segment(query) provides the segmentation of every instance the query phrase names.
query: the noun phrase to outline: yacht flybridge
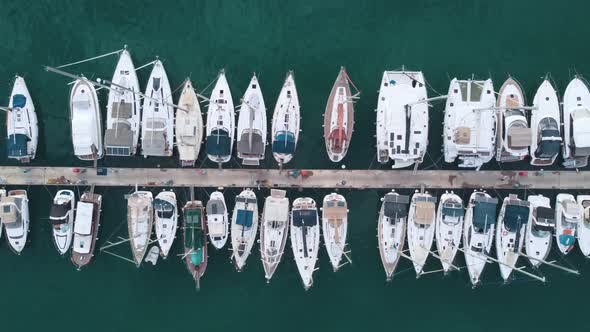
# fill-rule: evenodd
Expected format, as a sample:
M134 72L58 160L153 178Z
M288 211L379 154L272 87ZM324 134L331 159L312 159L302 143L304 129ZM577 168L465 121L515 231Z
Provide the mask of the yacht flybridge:
M7 136L6 143L8 158L15 159L23 163L27 163L35 158L38 141L38 128L37 117L34 105L24 79L20 76L16 76L9 102L6 118L6 130Z
M581 79L576 77L568 85L565 91L563 102L563 137L564 141L563 148L563 165L567 168L579 168L587 166L590 153L590 92L586 84Z
M243 97L239 112L237 131L237 152L238 158L242 159L242 164L257 166L264 158L266 145L267 129L266 108L260 86L256 76L254 74Z
M525 100L520 84L511 78L508 78L500 88L497 103L497 132L496 145L497 143L496 159L501 162L510 162L522 160L528 155L529 147L531 144L531 133L525 111Z
M548 80L545 80L538 89L535 95L533 103L533 109L531 115L531 145L530 149L531 161L531 165L540 166L545 166L552 165L555 161L559 153L561 144L560 117L559 103L556 91Z

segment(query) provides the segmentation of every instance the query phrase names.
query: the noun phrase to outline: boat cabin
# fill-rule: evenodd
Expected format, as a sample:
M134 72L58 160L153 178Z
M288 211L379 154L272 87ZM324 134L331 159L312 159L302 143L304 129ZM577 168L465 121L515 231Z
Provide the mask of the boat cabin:
M53 203L50 212L50 216L49 220L50 224L56 225L63 224L68 222L68 217L69 213L72 209L72 204L71 200L66 202L58 203Z
M550 232L555 228L555 210L547 207L540 206L536 208L533 212L533 223L532 227L533 231L537 231L537 232L541 231Z
M9 196L7 197L2 197L0 201L0 219L3 225L8 229L17 229L22 228L22 218L21 213L18 207L21 203L23 199Z
M220 240L225 234L225 226L222 221L226 210L223 201L217 199L207 201L206 211L208 211L208 231L209 235L215 240Z
M73 250L78 253L83 254L89 254L92 248L93 236L93 220L94 204L86 202L78 202L74 227L74 233Z
M572 118L570 122L571 129L570 132L573 133L571 146L572 144L573 155L577 157L585 157L590 156L590 111L586 108L578 108L572 112L571 116Z

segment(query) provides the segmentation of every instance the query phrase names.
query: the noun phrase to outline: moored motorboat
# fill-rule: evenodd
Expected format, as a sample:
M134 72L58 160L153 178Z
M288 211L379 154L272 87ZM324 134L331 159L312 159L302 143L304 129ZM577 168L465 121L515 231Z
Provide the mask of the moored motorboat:
M590 256L590 195L578 195L577 200L578 204L582 207L583 213L582 220L577 224L578 244L580 249L583 255L587 257Z
M207 266L208 257L207 256L207 225L205 221L203 204L199 201L188 201L183 208L183 215L184 225L183 229L184 245L184 252L183 257L188 270L195 281L197 289L200 288L200 280L204 274Z
M417 276L421 275L424 271L425 264L430 252L434 238L435 229L436 207L436 198L426 192L417 192L412 196L408 216L408 224L407 229L408 245L411 259Z
M329 96L324 115L324 138L327 152L329 159L333 162L340 162L347 154L353 132L354 124L354 109L353 96L351 92L348 76L344 67L341 67L340 71L332 88Z
M219 74L215 85L212 91L207 112L206 141L206 145L207 155L210 160L219 164L226 163L231 159L235 130L235 125L234 106L230 90L224 71L222 70Z
M49 218L49 222L52 227L53 241L60 255L65 255L70 248L72 243L74 227L75 208L76 204L75 193L71 190L59 190L54 197Z
M155 60L146 88L145 95L149 97L143 99L141 130L141 152L144 157L153 156L163 156L168 157L172 156L173 150L174 124L174 109L172 105L172 94L169 81L163 65L160 60Z
M92 160L101 159L104 155L100 109L95 87L88 79L83 77L74 81L70 95L70 115L71 131L74 153L80 160Z
M231 229L231 239L233 252L232 257L236 268L239 272L244 268L247 259L255 242L258 225L258 211L256 195L251 189L245 189L235 198L235 204L232 216Z
M496 159L501 162L510 162L522 160L528 155L529 147L531 144L531 132L529 127L525 110L525 99L520 84L510 76L504 83L500 89L498 94L497 105L498 109L496 114L497 118Z
M563 122L563 165L567 168L579 168L587 166L590 153L590 92L585 82L576 76L568 85L565 91L563 99L563 114L562 118Z
M561 193L557 195L556 202L555 216L556 230L555 236L557 241L558 248L562 254L566 255L574 248L576 233L576 229L583 216L583 211L581 206L576 201L573 195Z
M254 74L242 99L242 103L240 107L237 128L237 152L238 158L242 159L242 165L259 165L260 161L264 159L267 136L267 129L266 108L260 86L256 76Z
M313 274L318 255L320 236L320 226L318 220L318 213L315 201L311 198L307 197L297 198L293 203L293 207L291 211L290 238L295 261L305 289L309 289L313 283Z
M92 259L98 233L100 218L102 200L102 196L94 193L85 192L77 203L76 211L76 215L74 223L74 232L73 245L71 255L71 260L74 265L79 270L86 265L89 264Z
M286 190L271 189L271 195L266 198L265 201L261 218L260 241L261 258L263 265L266 280L269 281L272 277L282 258L287 240L289 228L289 200L286 196Z
M133 259L137 267L140 266L149 246L152 232L154 215L153 210L153 196L151 192L147 191L136 191L127 197L127 218L129 238Z
M19 256L26 244L30 221L29 208L29 201L27 193L25 190L13 190L8 191L7 195L0 198L0 219L5 229L7 241L11 249Z
M547 166L553 164L559 153L561 144L560 123L560 114L559 103L556 91L548 80L544 80L535 95L533 102L533 109L531 113L531 145L530 147L531 165L540 166Z
M34 159L36 154L38 141L38 122L34 104L27 87L24 79L16 75L9 102L6 120L6 132L7 136L6 145L8 158L15 159L23 163L27 163Z
M456 254L460 245L463 229L463 223L465 211L463 204L463 200L453 192L446 192L441 196L437 211L436 220L436 229L435 236L436 240L437 252L443 268L444 273L449 272L452 267Z
M180 163L182 167L193 167L198 157L202 141L203 133L203 121L199 102L195 91L191 83L190 79L186 79L178 103L179 108L177 109L175 119L175 125L176 135L175 133L176 144L179 154Z
M344 196L334 193L324 196L322 207L322 227L324 243L334 271L338 271L342 257L345 253L348 223L348 206Z
M496 229L496 253L502 278L506 282L510 276L513 270L517 268L516 266L518 259L521 255L525 239L526 229L532 218L532 210L530 206L530 202L519 199L516 194L511 194L504 199L498 218Z
M391 281L403 250L406 236L406 226L408 213L409 197L398 194L393 190L380 199L382 202L379 214L378 225L378 237L379 249L382 262L386 275L386 280Z
M177 199L175 193L171 191L161 191L156 197L154 201L154 209L155 215L154 220L156 237L161 251L161 255L165 259L168 255L175 238L178 224L178 216Z
M281 165L288 163L293 157L295 153L300 131L300 108L298 96L292 71L289 71L279 95L274 109L272 121L272 150L274 159Z
M218 191L216 191L211 194L208 203L207 201L206 212L208 234L211 244L217 249L222 249L226 244L229 232L228 212L223 194Z
M532 221L527 224L525 242L525 251L532 266L535 267L539 266L544 261L545 261L550 251L552 239L553 239L553 231L555 228L555 210L551 208L549 198L542 195L531 195L526 199L530 202L532 211Z

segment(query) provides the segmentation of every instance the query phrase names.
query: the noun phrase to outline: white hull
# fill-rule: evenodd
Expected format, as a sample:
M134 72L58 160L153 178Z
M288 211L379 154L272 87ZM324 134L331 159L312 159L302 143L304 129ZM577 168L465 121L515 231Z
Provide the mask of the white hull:
M127 213L127 217L129 238L131 249L137 267L139 267L147 251L150 244L153 226L154 215L153 212L153 194L148 191L136 191L128 196Z
M511 202L522 204L529 204L528 202L519 200L516 196L511 195L505 198L498 217L498 221L496 227L496 250L497 258L500 263L499 266L501 275L504 281L507 281L514 269L517 268L516 264L521 254L525 237L527 224L532 223L532 209L526 205L527 214L522 216L525 218L519 219L516 223L516 227L511 228L507 223L510 211L506 210L513 204ZM526 208L520 206L517 208Z
M533 100L533 109L531 115L531 148L530 146L531 165L540 166L547 166L553 164L559 152L559 145L561 141L560 132L560 114L559 103L556 91L548 80L545 80L538 89ZM547 131L547 137L543 140L547 143L554 142L556 151L552 149L538 149L542 141L542 136L543 130ZM548 130L554 130L556 134L549 134Z
M278 97L273 114L272 125L272 142L273 156L279 164L286 164L293 158L296 148L300 131L300 108L298 96L292 72L289 72ZM293 136L294 142L293 141L292 151L288 152L284 148L287 143L283 140L277 140L278 136L280 132L286 132Z
M20 204L17 202L12 203L20 213L19 222L9 225L4 219L2 223L5 229L7 240L11 248L16 254L20 255L26 244L30 225L29 204L28 196L26 191L17 190L16 193L8 191L8 197L20 200ZM4 202L1 207L4 209Z
M587 166L588 162L588 155L590 155L590 92L586 84L580 78L574 78L568 85L565 91L563 99L563 137L564 141L562 153L564 161L563 165L567 168L579 168Z
M16 76L8 106L11 110L7 115L6 121L7 129L7 137L9 141L12 135L22 134L27 137L26 146L22 154L12 156L9 154L9 158L17 159L22 162L28 162L35 158L38 142L38 122L34 104L32 100L24 79L20 76ZM25 101L24 105L14 105L15 97L19 99L18 95L23 96ZM22 99L17 101L22 103ZM15 139L14 135L11 139Z
M402 196L396 193L392 189L392 192L387 194L381 199L382 203L380 210L378 222L378 239L380 255L385 272L387 281L391 281L403 250L406 237L407 211L407 207L409 200L407 196ZM387 208L386 204L392 204L391 208ZM399 204L396 209L394 204Z
M212 91L207 112L207 122L206 131L208 151L207 152L209 160L218 163L226 163L231 159L235 130L235 126L234 105L228 83L224 72L222 70L219 74L216 84ZM225 137L220 144L221 148L210 150L209 147L219 138L211 135L220 131L223 132Z
M223 194L219 191L215 191L210 196L206 211L207 215L207 225L210 242L216 249L222 249L225 245L227 241L229 232L229 225L227 208ZM214 203L216 207L212 207Z
M556 200L556 206L555 210L556 214L555 220L556 226L556 235L557 245L560 252L565 255L569 253L574 247L576 235L576 229L583 216L582 210L581 206L577 203L573 195L567 194L558 194Z
M451 268L461 242L463 227L464 214L463 201L459 196L453 193L445 193L440 197L440 202L438 206L436 218L436 231L435 236L438 256L440 257L441 262L444 272L448 272ZM455 209L461 209L456 211L456 216L443 210L443 207L449 207L453 204Z
M464 219L463 242L463 246L467 268L470 280L473 286L479 284L481 275L486 265L492 247L495 227L495 215L489 224L485 223L484 227L479 228L474 225L474 210L476 205L475 200L478 196L488 199L492 199L489 194L482 192L474 192L470 197Z
M552 232L540 230L534 230L534 222L529 222L526 227L525 247L526 255L529 256L529 260L532 266L535 267L539 266L544 261L545 261L550 251L552 239L553 239ZM531 207L533 211L533 218L536 218L536 209L540 207L551 208L550 203L550 199L541 195L531 195L526 199L531 203Z
M289 200L285 197L286 191L273 189L270 196L266 198L261 219L260 242L261 258L267 281L271 279L282 258L287 239L289 228Z
M185 83L177 104L183 109L177 109L176 113L175 124L176 133L175 137L180 161L182 166L186 166L193 167L198 157L201 146L203 134L203 121L199 101L190 80L188 78Z
M254 192L250 189L245 189L236 198L236 203L233 210L231 228L232 256L237 270L240 271L244 268L247 259L250 254L256 238L259 217L256 197ZM241 213L244 218L239 219Z
M344 196L334 193L324 196L322 208L322 228L324 243L334 271L337 271L340 266L345 250L346 245L348 221L348 210L347 203Z
M424 217L419 216L419 200L424 199L434 199L429 193L415 193L412 197L408 215L408 225L407 229L408 245L414 268L417 276L422 274L433 243L435 231L435 219L436 215L433 201L425 202L429 205L424 207Z
M583 255L587 257L590 256L590 195L577 195L577 201L583 209L583 215L582 219L578 224L577 228L578 238L578 245Z
M237 152L238 158L243 159L243 165L259 165L259 161L264 159L265 149L267 142L267 126L266 109L259 82L254 74L242 99L242 103L240 107L237 128Z
M156 196L156 200L160 199L169 203L172 205L173 209L172 213L170 217L162 217L158 214L162 213L158 208L154 208L154 214L155 231L162 257L167 258L172 245L175 239L178 223L178 214L177 201L175 193L171 191L162 191Z
M295 261L305 289L309 289L313 283L313 274L317 260L320 238L320 226L318 220L317 208L314 200L310 198L298 198L294 201L291 215L290 238ZM305 221L298 225L297 214L302 212L304 211L309 214Z
M501 162L511 162L523 160L528 154L530 143L530 130L525 111L522 107L525 107L525 102L524 95L520 86L514 79L508 78L504 83L500 89L497 104L498 109L497 114L497 143L496 159Z
M68 202L71 204L71 208L68 212L65 223L58 225L53 225L52 232L54 243L58 252L62 256L68 252L72 244L74 225L74 207L76 206L75 195L73 191L69 190L59 190L53 200L53 204L67 204Z
M72 138L74 153L80 160L90 160L102 158L104 153L102 137L102 131L100 111L97 95L94 86L84 78L75 81L72 87L70 95L70 118Z
M144 157L153 156L163 156L168 157L172 156L173 149L174 129L174 110L172 106L172 94L169 81L163 65L161 61L157 60L153 66L147 85L145 94L150 97L160 101L160 102L145 98L143 102L141 129L142 154Z

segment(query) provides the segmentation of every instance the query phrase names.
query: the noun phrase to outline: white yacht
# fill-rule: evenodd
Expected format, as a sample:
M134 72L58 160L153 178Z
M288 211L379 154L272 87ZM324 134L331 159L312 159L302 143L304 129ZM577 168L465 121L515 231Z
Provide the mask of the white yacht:
M403 251L406 235L406 226L408 213L409 197L398 194L393 190L383 197L378 220L378 241L380 254L382 262L386 275L386 280L390 281L392 278Z
M74 221L75 214L74 211L76 201L74 192L71 190L59 190L54 197L50 212L49 221L52 227L53 238L55 246L61 256L67 253L71 246L73 237Z
M378 97L376 129L377 149L377 160L383 164L393 160L392 168L400 168L407 167L413 164L422 162L428 145L428 126L429 120L426 85L422 72L400 71L384 71Z
M545 80L538 89L535 95L533 103L533 109L531 113L531 148L530 146L531 165L540 166L545 166L552 165L557 157L561 146L560 121L560 114L559 103L556 91L548 80Z
M199 102L195 91L190 79L186 79L178 103L179 107L176 112L175 123L175 128L176 132L175 136L177 149L178 149L180 162L182 167L192 167L197 159L200 151L203 135L203 121Z
M498 218L496 229L496 252L498 261L500 262L499 267L502 278L506 282L510 276L513 270L517 268L516 264L522 252L522 249L524 244L527 224L531 223L532 215L532 210L530 206L530 202L519 199L516 194L511 194L504 199Z
M289 200L286 196L286 190L271 189L271 194L265 200L264 206L261 219L260 242L261 258L265 273L265 277L268 282L271 279L282 258L287 240L289 228Z
M556 237L558 248L563 255L568 254L574 247L576 235L576 229L583 217L583 211L581 205L578 204L573 195L561 193L557 195L556 202L555 216L556 230Z
M29 202L26 190L10 190L5 197L0 198L0 220L1 220L6 232L6 237L11 249L17 254L20 255L26 244L27 240L27 235L29 231L30 218L29 213Z
M590 153L590 92L585 82L579 78L575 77L568 85L565 91L563 99L563 137L564 141L563 148L563 165L567 168L579 168L587 166Z
M582 220L578 223L577 227L578 239L578 244L581 251L584 256L589 257L590 255L590 195L578 195L577 200L578 204L582 207L583 213Z
M459 161L458 166L464 168L474 168L479 169L483 164L488 162L494 157L496 146L496 116L493 108L496 103L492 80L481 81L473 80L459 80L455 78L450 83L445 110L443 138L445 163L453 163L458 157Z
M222 249L225 245L227 241L229 232L228 212L223 193L216 191L211 194L206 207L206 216L209 240L211 244L217 249Z
M260 86L256 76L254 74L242 99L242 103L240 107L237 128L237 152L238 158L242 159L242 165L259 165L260 161L264 159L267 136L267 129L266 108Z
M437 252L443 268L444 274L450 271L460 244L462 235L465 210L463 205L463 201L459 196L452 192L446 192L441 196L437 211L436 220L436 231L435 236L436 240Z
M417 277L423 273L425 264L430 252L434 238L435 229L436 207L436 198L426 192L422 193L416 192L412 197L408 215L408 223L407 232L409 251Z
M175 238L178 224L178 214L177 199L175 193L171 191L161 191L156 197L154 201L155 222L155 231L158 243L161 251L161 255L166 259L168 255Z
M163 65L160 60L155 60L147 85L145 93L149 98L144 98L143 105L141 128L141 133L142 155L147 158L149 156L164 156L168 157L172 156L173 150L174 126L174 109L172 105L172 94L169 81Z
M74 226L74 234L71 255L71 262L75 265L78 270L90 263L94 255L94 251L98 234L102 201L102 195L89 192L85 192L80 198L77 204Z
M34 104L27 87L24 79L20 76L16 76L9 102L7 116L6 114L7 152L7 158L16 159L23 163L27 163L34 159L36 154L38 141L38 122Z
M350 87L350 81L344 67L341 67L339 74L331 90L325 110L323 127L326 149L329 159L333 162L340 162L347 154L353 132L354 124L354 104L353 99L357 97L358 93L353 97Z
M148 249L150 242L152 233L154 216L153 205L153 194L148 191L136 191L127 197L127 217L129 239L134 262L138 268L139 267Z
M463 237L463 246L468 274L473 287L478 285L492 248L496 218L496 211L498 200L492 197L487 193L479 191L475 191L471 194L465 215Z
M293 203L293 207L291 213L290 238L295 261L305 289L309 289L313 283L313 274L317 260L320 238L320 226L318 220L318 213L315 201L312 198L305 197L297 198Z
M108 95L106 128L104 142L107 157L108 156L132 156L136 154L140 134L141 98L137 93L140 92L140 88L138 79L132 59L129 52L125 49L121 53L111 81L117 85L112 85Z
M345 253L348 223L348 206L346 200L341 194L332 193L325 196L323 200L322 211L322 228L324 243L334 271L339 269L342 258Z
M279 94L275 107L272 120L272 150L275 160L281 165L288 163L293 158L296 148L300 131L300 106L292 70L290 70Z
M245 189L236 197L235 204L232 216L231 231L231 238L233 254L232 255L236 269L240 271L244 268L247 259L250 254L256 238L259 217L258 212L257 199L255 193L250 189Z
M501 162L510 162L523 160L528 154L531 143L531 132L528 126L527 116L525 112L525 101L521 86L517 81L509 77L500 88L497 103L497 120L496 159Z
M223 69L219 74L214 88L213 88L209 102L207 114L206 139L206 149L209 160L220 164L228 162L231 158L235 131L235 126L234 105L228 83Z
M553 237L553 231L555 228L555 210L550 207L550 199L542 195L530 195L527 199L531 206L532 212L532 222L529 222L526 227L525 248L526 253L532 266L536 267L546 260L551 248L551 244Z
M80 160L94 160L102 158L104 153L102 137L102 131L100 110L96 91L92 83L84 77L76 80L73 84L70 95L70 116L71 130L74 153Z

